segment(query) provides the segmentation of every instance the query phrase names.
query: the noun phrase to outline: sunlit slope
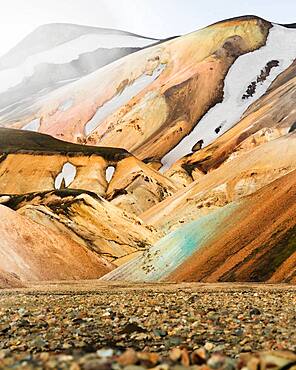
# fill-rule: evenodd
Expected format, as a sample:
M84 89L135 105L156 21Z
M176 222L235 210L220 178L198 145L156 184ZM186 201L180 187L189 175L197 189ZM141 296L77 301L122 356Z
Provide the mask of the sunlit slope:
M58 280L85 279L98 278L115 267L105 259L93 253L73 240L69 239L61 232L53 231L46 227L38 224L29 219L0 204L0 216L1 244L0 253L1 257L0 262L0 268L8 273L12 273L23 281Z
M33 192L40 192L58 189L81 189L93 192L106 198L122 208L135 214L142 213L153 205L163 200L174 193L181 187L172 180L165 177L150 166L142 162L122 148L89 146L70 143L56 139L48 135L29 131L0 128L0 194L23 194Z
M242 117L234 127L218 138L211 144L204 148L176 162L170 170L166 172L166 175L177 180L185 176L188 183L198 178L201 173L207 173L220 166L223 162L233 160L249 150L292 132L296 129L296 111L294 104L296 97L296 63L295 61L275 79L265 94L254 102L244 113Z
M237 122L246 108L266 91L272 80L291 63L294 52L290 42L295 31L272 24L256 17L243 17L221 22L184 36L150 47L128 56L98 70L78 81L47 95L32 112L16 119L2 120L2 124L17 127L25 127L31 123L36 130L70 141L95 145L120 146L135 154L140 158L152 162L158 162L180 142L181 146L163 160L166 167L184 155L190 153L193 146L206 144L215 139ZM203 123L202 136L191 134L188 146L180 141L199 125L199 120L214 106L221 106L219 116L226 114L227 123L215 122L215 127ZM255 92L250 93L248 85L261 76Z
M146 222L165 232L176 229L184 224L224 206L231 202L239 199L242 197L255 192L276 179L281 177L291 171L296 169L296 158L295 153L296 137L294 132L275 140L267 142L244 153L230 161L225 163L215 170L203 175L197 180L182 190L146 211L139 216Z
M131 258L140 252L148 249L156 239L154 229L143 224L141 220L113 205L94 193L81 190L76 190L64 189L64 190L18 195L2 196L2 204L16 211L20 214L45 227L74 241L99 256L105 258L109 261L117 265Z
M295 170L260 190L254 194L232 203L176 230L162 239L147 252L103 277L104 280L151 281L204 281L208 282L225 281L266 281L270 279L274 282L285 281L293 281L295 277L295 267L291 262L295 257L296 245L295 236L296 214L296 203Z

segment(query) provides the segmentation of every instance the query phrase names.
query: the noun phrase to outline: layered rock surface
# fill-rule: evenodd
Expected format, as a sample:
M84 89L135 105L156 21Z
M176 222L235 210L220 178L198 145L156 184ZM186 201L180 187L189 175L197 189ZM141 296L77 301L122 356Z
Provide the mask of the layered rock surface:
M107 147L86 146L64 142L43 134L18 130L0 128L0 194L22 194L30 192L40 192L48 190L68 188L75 189L83 189L105 197L127 210L133 210L135 214L141 213L154 204L171 195L181 187L173 181L166 178L151 167L143 163L123 149ZM107 172L112 169L110 178ZM114 199L120 195L120 201Z
M127 261L135 256L140 252L149 249L156 239L156 230L143 224L141 220L114 206L102 198L93 193L83 191L69 190L55 191L40 193L35 193L19 196L7 196L3 201L4 205L13 209L18 213L55 232L60 233L98 255L103 257L117 265Z
M98 256L76 242L62 234L61 232L53 231L46 227L38 224L10 209L0 204L0 229L1 231L0 268L6 272L15 274L18 278L24 281L56 280L71 279L83 279L98 278L115 267L102 257Z
M21 280L16 277L13 273L8 273L8 272L1 269L0 272L0 289L7 288L18 288L23 287L25 286Z
M225 281L254 281L291 282L295 281L295 235L296 213L296 171L292 172L271 183L254 194L232 203L176 230L162 239L148 251L102 278L104 280L151 281L167 280L172 281L204 281L208 282Z
M153 225L157 228L167 232L176 228L185 223L207 214L216 209L223 207L229 203L249 194L256 192L257 190L296 168L296 161L295 152L296 138L295 133L290 133L285 136L256 147L231 161L225 163L215 170L203 175L197 180L171 197L159 204L151 208L140 216L145 222Z
M122 146L135 154L141 159L152 159L159 160L190 132L199 120L210 108L223 99L223 91L224 79L235 60L242 55L263 47L266 43L271 24L256 17L247 17L218 23L201 30L140 51L104 67L80 80L58 90L48 96L33 113L21 117L16 121L10 120L2 121L2 124L21 128L36 119L40 120L39 131L70 141L99 145ZM59 107L71 98L73 103L67 110L61 111Z
M182 36L144 49L99 69L75 82L49 93L30 110L8 116L0 113L0 123L7 127L0 129L0 201L3 218L2 228L6 228L1 248L5 257L1 266L6 284L16 274L23 280L94 278L109 273L102 279L138 281L247 281L294 282L296 250L295 237L295 184L296 158L295 113L296 31L252 16L247 16L220 22L188 35ZM44 260L44 247L51 260L51 271L40 270ZM32 229L31 239L27 237L26 229ZM17 127L40 132L19 131ZM22 265L16 263L20 257L25 261Z

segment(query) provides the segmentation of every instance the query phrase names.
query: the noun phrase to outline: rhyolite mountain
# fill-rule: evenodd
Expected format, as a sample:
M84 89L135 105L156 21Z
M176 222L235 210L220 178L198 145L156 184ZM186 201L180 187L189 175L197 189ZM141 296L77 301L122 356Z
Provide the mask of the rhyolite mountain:
M12 232L6 232L0 243L0 251L5 257L0 267L2 275L18 279L10 284L25 284L29 280L99 278L106 280L146 281L247 281L296 282L296 188L295 184L296 158L296 31L294 27L275 24L254 16L247 16L222 21L192 33L161 42L138 37L141 49L103 66L98 64L74 81L47 91L27 109L18 104L16 110L0 115L0 215L5 222L2 227ZM13 50L3 63L14 64L21 52L24 57L41 52L41 32L36 39ZM83 35L76 28L74 33L65 33L62 46ZM44 48L51 51L60 35L53 34L52 44L45 44ZM109 35L105 40L100 30L98 45L105 42L112 46ZM28 227L32 229L32 249L28 250ZM50 275L57 262L61 267L54 276ZM64 249L59 253L59 243L63 243ZM39 252L44 247L48 251L46 255ZM20 240L13 239L16 232Z
M78 80L84 76L124 56L160 41L126 32L117 30L69 24L58 23L40 26L26 37L6 54L0 58L0 105L1 117L8 119L17 117L24 112L34 112L34 105L48 95L49 92ZM27 129L34 129L35 124L27 125ZM62 108L66 109L67 105Z

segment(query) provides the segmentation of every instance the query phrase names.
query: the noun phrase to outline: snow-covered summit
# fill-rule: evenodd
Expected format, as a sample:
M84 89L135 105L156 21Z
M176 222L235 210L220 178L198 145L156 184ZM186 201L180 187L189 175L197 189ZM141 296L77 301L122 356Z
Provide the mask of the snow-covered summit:
M158 42L157 40L118 30L68 24L48 24L39 27L27 36L6 54L0 58L0 109L2 114L16 113L15 109L25 109L30 107L34 102L39 97L60 86L76 80L103 66L131 53Z

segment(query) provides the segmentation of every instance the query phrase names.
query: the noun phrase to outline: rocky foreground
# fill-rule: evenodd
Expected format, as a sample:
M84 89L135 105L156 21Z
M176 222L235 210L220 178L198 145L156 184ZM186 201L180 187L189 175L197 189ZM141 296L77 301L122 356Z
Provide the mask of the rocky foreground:
M140 370L144 368L173 369L177 370L190 366L196 369L233 369L246 367L251 369L280 368L291 369L296 363L296 355L291 351L296 351L296 287L285 285L254 285L156 284L152 285L103 284L96 281L32 286L23 289L3 290L0 295L0 368L44 369L89 369Z

